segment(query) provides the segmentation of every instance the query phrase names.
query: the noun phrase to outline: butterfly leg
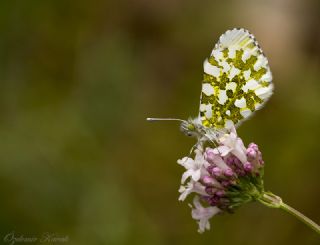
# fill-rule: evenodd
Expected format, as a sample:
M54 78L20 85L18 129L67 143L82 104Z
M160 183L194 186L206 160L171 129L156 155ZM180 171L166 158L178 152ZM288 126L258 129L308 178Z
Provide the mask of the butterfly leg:
M197 147L198 149L199 143L200 142L197 142L197 143L193 145L189 153L189 158Z

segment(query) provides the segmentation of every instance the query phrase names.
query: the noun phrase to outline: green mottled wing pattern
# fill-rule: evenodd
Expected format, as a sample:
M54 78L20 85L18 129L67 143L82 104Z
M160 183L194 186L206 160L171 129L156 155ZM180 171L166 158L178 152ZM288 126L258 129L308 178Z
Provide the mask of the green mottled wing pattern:
M205 127L222 128L227 128L230 124L238 125L253 114L256 110L260 109L272 94L273 88L272 79L272 75L266 58L254 37L246 29L234 29L228 31L221 35L209 58L204 61L204 73L200 103L200 118L202 123Z

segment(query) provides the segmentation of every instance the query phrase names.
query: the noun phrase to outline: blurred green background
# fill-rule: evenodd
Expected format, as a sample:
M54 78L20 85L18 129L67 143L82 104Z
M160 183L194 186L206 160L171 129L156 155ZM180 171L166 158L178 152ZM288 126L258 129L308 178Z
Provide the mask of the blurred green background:
M196 221L192 220L187 202L178 202L178 190L183 167L176 165L176 160L187 154L195 141L182 135L175 123L146 123L145 118L149 116L186 118L197 115L202 75L202 62L209 54L220 34L233 27L245 27L254 34L268 57L274 77L275 93L265 108L241 126L238 132L247 145L253 141L259 144L266 162L265 177L266 188L281 196L284 200L319 223L320 219L319 179L320 133L320 2L316 0L228 1L168 1L137 0L133 1L59 1L13 0L0 2L0 194L0 244L6 234L14 231L16 235L39 236L46 232L70 238L66 244L153 244L157 245L170 244L319 244L319 237L301 223L281 211L266 208L256 203L244 206L234 214L215 217L211 220L212 230L201 235L197 233Z

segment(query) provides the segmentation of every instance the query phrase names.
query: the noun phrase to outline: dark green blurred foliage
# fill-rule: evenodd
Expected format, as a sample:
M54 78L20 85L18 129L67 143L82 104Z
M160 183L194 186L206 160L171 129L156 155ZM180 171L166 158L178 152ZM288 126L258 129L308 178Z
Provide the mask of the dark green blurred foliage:
M320 34L319 30L320 8L318 1L275 1L148 1L144 0L128 1L12 1L0 2L0 189L1 193L0 214L1 243L5 234L13 231L17 234L40 236L45 232L69 237L69 244L313 244L319 244L317 235L293 218L277 210L268 209L257 204L249 204L233 215L223 215L212 219L212 230L202 235L197 234L197 225L190 215L188 204L178 202L178 191L182 169L175 161L188 152L194 141L183 136L174 123L148 124L144 118L151 116L171 116L184 118L197 115L202 75L202 62L209 54L219 35L229 28L244 27L254 33L269 59L274 76L275 94L265 107L239 129L239 134L248 145L252 140L260 145L266 162L265 177L266 188L281 196L284 200L319 223L320 219L319 205L320 107Z

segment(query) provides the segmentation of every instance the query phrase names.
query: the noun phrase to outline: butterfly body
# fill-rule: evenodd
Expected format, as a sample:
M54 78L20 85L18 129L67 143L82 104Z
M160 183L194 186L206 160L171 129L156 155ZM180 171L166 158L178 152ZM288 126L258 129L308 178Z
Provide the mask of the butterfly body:
M202 124L200 117L195 117L197 118L190 118L187 120L182 120L182 122L180 126L181 131L186 135L190 137L194 137L197 138L197 142L201 144L202 143L209 141L210 142L216 142L218 138L219 138L224 134L228 132L227 128L222 129L218 129L213 127L207 127Z

